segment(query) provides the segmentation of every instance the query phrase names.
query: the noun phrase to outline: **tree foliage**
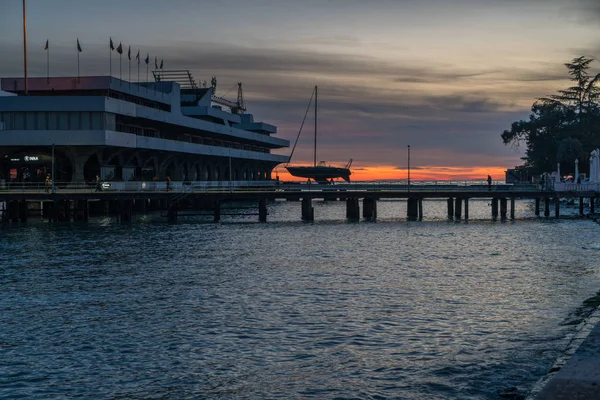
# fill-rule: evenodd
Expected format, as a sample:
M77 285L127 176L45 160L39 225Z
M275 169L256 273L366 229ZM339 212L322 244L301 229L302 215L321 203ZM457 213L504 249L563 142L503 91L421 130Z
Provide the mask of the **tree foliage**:
M567 172L573 172L575 159L579 159L580 169L588 167L587 153L600 146L600 74L590 75L589 68L594 59L583 57L579 57L565 64L573 86L563 90L559 90L557 94L538 99L532 106L529 119L514 122L509 130L505 130L501 136L505 145L516 145L525 144L526 151L523 168L527 169L532 175L556 170L557 163L561 162L561 171Z

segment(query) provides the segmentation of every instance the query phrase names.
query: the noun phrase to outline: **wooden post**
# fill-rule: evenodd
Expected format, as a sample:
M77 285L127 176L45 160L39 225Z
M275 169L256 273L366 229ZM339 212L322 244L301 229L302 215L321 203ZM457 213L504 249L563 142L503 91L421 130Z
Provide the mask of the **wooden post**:
M464 200L464 217L465 221L469 219L469 200L470 199L466 198Z
M454 203L453 202L453 198L449 197L447 201L448 209L448 219L453 219L454 211L454 206L453 208Z

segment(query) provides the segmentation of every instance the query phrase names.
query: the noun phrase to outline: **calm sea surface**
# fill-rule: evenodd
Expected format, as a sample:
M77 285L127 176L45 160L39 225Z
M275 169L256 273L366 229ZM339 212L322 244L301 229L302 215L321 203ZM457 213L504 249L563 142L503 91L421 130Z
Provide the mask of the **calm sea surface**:
M225 216L220 224L209 223L210 218L182 217L177 224L168 224L158 215L138 217L130 224L120 224L110 218L93 218L89 223L49 224L32 217L28 223L0 228L0 398L119 398L348 399L495 399L509 389L525 395L565 348L584 312L583 302L600 290L600 226L588 220L534 220L530 202L518 202L517 222L489 222L490 207L487 201L470 201L470 223L445 221L445 202L424 202L424 222L405 222L406 202L380 201L378 222L346 222L344 202L315 202L315 224L300 223L300 203L280 202L269 204L269 223L259 224L256 216Z

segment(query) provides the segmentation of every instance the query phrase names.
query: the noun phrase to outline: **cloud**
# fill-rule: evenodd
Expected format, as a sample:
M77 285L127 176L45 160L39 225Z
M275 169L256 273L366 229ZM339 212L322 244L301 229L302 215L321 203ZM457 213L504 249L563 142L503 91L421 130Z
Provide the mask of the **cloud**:
M403 155L407 144L415 147L415 155L423 165L468 165L473 163L501 165L509 160L512 166L520 156L501 144L500 133L515 120L525 117L534 98L529 98L525 107L515 103L512 94L506 95L503 91L507 81L515 83L560 78L554 70L537 73L526 70L505 71L501 70L466 70L446 65L400 65L367 57L353 55L279 49L265 49L214 43L181 43L155 50L165 62L165 69L191 68L197 80L207 80L216 75L219 81L218 94L222 95L231 89L228 96L233 98L237 81L243 81L246 104L255 117L278 126L278 136L294 142L314 85L319 83L319 159L342 163L354 157L357 169L364 165L391 164ZM107 74L108 62L105 45L87 44L81 56L81 75ZM51 70L63 75L76 74L76 54L71 47L56 45L52 49ZM295 161L312 160L312 123L308 121L294 154ZM42 50L30 57L31 75L45 75L45 54ZM21 75L20 59L11 57L5 64L8 74ZM2 50L19 52L15 44L0 43ZM118 57L113 53L113 75L118 75ZM476 85L478 79L485 82L485 91ZM136 64L132 63L133 77L137 75ZM288 154L292 149L282 149L279 154ZM123 70L127 71L127 58L123 62Z

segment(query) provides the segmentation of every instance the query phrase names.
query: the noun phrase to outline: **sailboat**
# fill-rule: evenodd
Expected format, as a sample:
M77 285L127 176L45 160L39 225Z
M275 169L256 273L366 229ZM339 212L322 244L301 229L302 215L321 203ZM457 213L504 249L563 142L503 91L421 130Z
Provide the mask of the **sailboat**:
M316 159L317 153L317 97L318 89L316 85L313 93L315 101L315 117L314 140L314 161L313 166L290 166L289 164L285 167L292 176L311 179L318 183L323 184L332 183L334 178L341 178L350 183L350 167L352 163L352 159L343 167L339 167L327 165L323 160L317 163ZM302 129L301 127L298 137L300 134ZM292 153L292 155L295 148L295 144Z

